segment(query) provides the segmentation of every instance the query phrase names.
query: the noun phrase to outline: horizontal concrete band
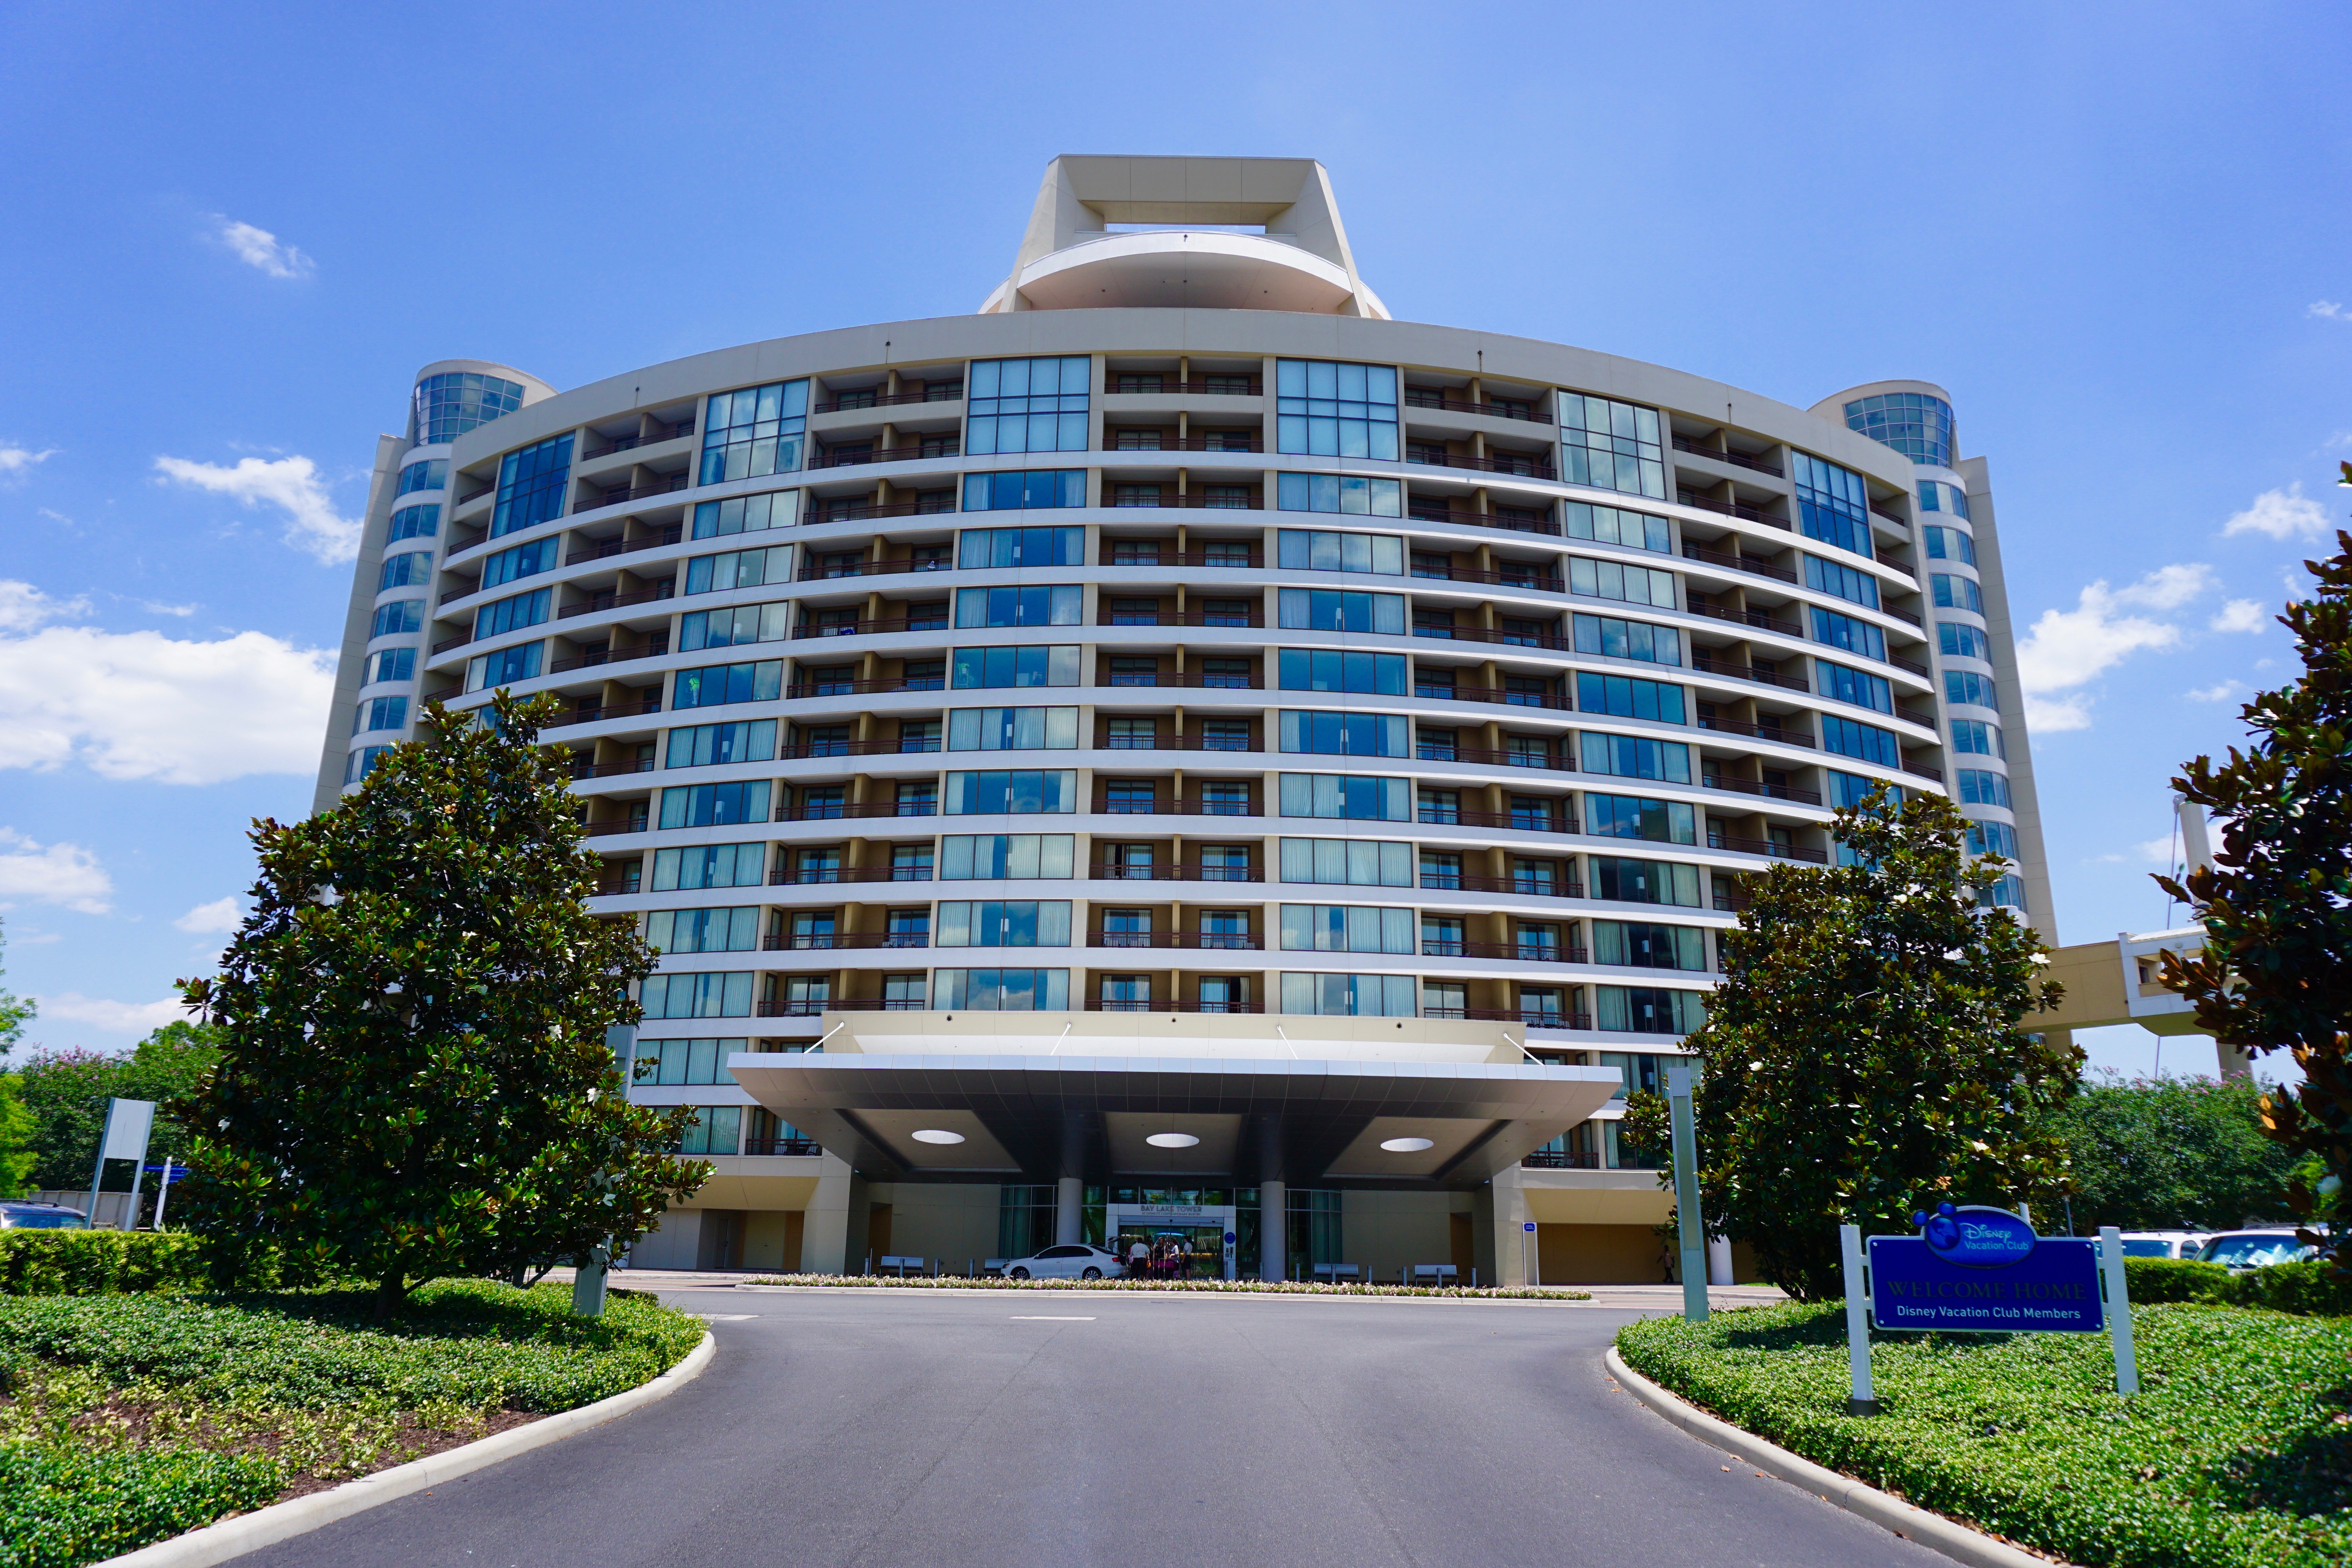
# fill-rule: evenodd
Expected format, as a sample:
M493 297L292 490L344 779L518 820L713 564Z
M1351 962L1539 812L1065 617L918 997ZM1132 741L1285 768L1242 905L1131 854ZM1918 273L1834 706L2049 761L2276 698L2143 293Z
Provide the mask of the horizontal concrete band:
M468 1444L355 1479L330 1489L259 1509L102 1562L92 1568L207 1568L575 1434L665 1397L698 1375L713 1359L715 1341L707 1331L700 1343L675 1366L637 1388Z
M1776 1479L1793 1484L1891 1531L1975 1568L2052 1568L2055 1560L2032 1553L1803 1458L1706 1412L1631 1370L1612 1345L1603 1354L1607 1372L1645 1405L1693 1436Z

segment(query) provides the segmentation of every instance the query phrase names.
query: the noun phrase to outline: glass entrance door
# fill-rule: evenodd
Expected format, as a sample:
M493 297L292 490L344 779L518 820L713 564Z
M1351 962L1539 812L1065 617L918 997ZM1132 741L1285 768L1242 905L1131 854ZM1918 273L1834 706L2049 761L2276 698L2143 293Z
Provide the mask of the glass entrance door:
M1234 1249L1227 1237L1234 1235L1234 1209L1187 1207L1182 1215L1154 1214L1147 1208L1128 1209L1113 1205L1108 1215L1108 1246L1125 1264L1128 1277L1147 1279L1213 1279L1233 1278Z

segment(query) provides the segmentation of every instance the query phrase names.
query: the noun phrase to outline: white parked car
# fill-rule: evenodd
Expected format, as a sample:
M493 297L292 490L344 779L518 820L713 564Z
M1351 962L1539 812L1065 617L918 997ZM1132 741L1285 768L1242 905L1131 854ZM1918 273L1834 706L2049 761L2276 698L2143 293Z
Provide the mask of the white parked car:
M88 1228L87 1218L81 1211L46 1203L25 1201L0 1202L0 1228Z
M2195 1258L2208 1237L2204 1233L2178 1230L2122 1232L2122 1248L2125 1258Z
M2203 1261L2219 1263L2236 1273L2267 1266L2305 1260L2315 1256L2316 1249L2298 1240L2292 1227L2264 1227L2224 1232L2210 1237L2196 1256Z
M1074 1279L1090 1280L1121 1278L1127 1271L1118 1257L1103 1248L1085 1244L1066 1244L1045 1248L1031 1257L1006 1260L1003 1270L1004 1277L1014 1279Z

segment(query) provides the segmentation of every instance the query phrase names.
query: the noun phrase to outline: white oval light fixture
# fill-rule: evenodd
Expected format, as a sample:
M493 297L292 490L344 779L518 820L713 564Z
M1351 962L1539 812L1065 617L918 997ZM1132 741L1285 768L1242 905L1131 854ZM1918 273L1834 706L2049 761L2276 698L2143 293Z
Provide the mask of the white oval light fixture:
M1165 1149L1180 1149L1196 1146L1201 1141L1196 1135L1180 1132L1163 1132L1149 1135L1145 1140L1147 1143L1154 1147Z
M913 1131L911 1135L914 1140L929 1144L947 1145L960 1144L966 1141L962 1134L950 1131L937 1129L925 1129Z
M1433 1146L1433 1140L1423 1137L1399 1137L1382 1141L1380 1146L1383 1151L1393 1152L1416 1152L1428 1150Z

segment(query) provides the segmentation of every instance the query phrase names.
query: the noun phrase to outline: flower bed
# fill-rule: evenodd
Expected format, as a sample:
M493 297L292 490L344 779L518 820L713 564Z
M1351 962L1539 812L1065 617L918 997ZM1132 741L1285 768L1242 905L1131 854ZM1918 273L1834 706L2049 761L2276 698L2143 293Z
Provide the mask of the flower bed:
M1570 1289L1530 1287L1423 1287L1390 1284L1205 1279L1189 1280L1124 1279L1081 1280L1065 1279L1014 1279L955 1276L858 1276L817 1274L757 1276L742 1282L752 1287L878 1287L920 1289L1077 1290L1209 1294L1268 1294L1446 1298L1450 1299L1590 1300L1590 1292Z

